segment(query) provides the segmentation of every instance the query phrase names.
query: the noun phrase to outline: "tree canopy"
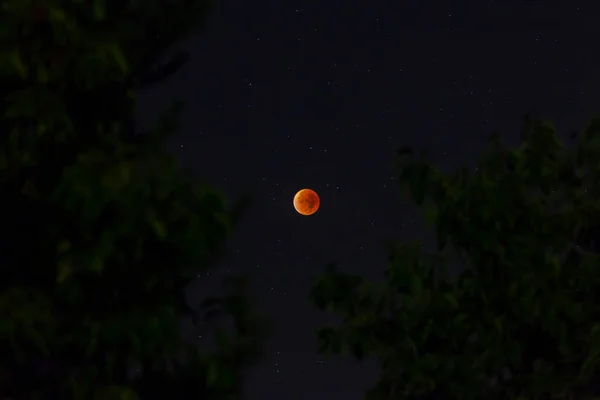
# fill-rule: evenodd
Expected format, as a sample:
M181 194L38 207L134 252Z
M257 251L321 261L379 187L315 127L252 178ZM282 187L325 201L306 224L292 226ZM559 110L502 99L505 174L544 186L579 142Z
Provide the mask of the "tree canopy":
M600 216L600 119L593 119L586 130L575 136L575 145L563 145L549 122L527 117L524 122L521 145L509 149L494 135L475 168L446 174L406 147L398 151L398 177L403 189L423 208L425 216L437 232L437 251L427 252L417 244L400 244L390 241L385 283L377 283L341 273L332 265L315 283L310 296L320 308L331 310L343 318L342 326L323 327L319 332L319 347L323 353L348 353L358 358L375 357L382 365L381 380L367 394L366 399L590 399L599 397L598 372L600 345L600 266L595 239ZM463 269L453 274L448 265L459 262Z
M1 12L0 85L2 96L0 128L0 355L0 395L12 399L125 399L184 398L222 399L240 396L240 369L259 355L264 324L252 308L240 278L231 278L229 295L206 299L200 310L190 310L182 290L225 252L224 243L238 220L243 204L230 204L217 189L192 177L163 148L164 137L177 131L178 103L165 113L151 132L138 132L133 119L137 89L170 77L190 58L184 51L161 63L170 48L200 25L210 5L202 0L3 0ZM437 234L437 251L427 252L418 244L387 243L390 256L383 284L341 273L332 265L315 283L310 296L318 307L331 310L343 317L343 325L319 330L319 351L377 358L383 367L380 381L367 394L367 399L590 399L600 395L597 369L600 350L600 273L598 255L600 240L600 119L594 119L571 146L562 144L548 122L525 118L521 145L508 149L495 135L475 168L447 174L407 148L398 151L398 177L403 189L418 203ZM233 331L217 331L217 349L212 352L182 340L179 326L185 314L202 324L221 311L234 321ZM461 264L462 271L449 271L450 265Z
M190 310L182 290L225 251L224 244L244 205L228 203L221 193L206 183L198 183L163 148L163 138L176 131L178 104L165 113L152 132L137 132L133 119L136 92L140 87L166 78L184 63L188 56L181 52L163 64L158 63L168 49L200 26L209 4L202 0L137 0L7 1L2 1L0 32L0 85L3 96L0 147L0 270L0 395L12 399L72 399L227 398L240 391L239 369L256 356L263 332L240 279L232 278L229 296L206 299L202 310ZM234 320L234 330L218 332L217 350L209 351L181 339L180 327L182 316L191 315L198 324L203 324L205 315L220 311Z

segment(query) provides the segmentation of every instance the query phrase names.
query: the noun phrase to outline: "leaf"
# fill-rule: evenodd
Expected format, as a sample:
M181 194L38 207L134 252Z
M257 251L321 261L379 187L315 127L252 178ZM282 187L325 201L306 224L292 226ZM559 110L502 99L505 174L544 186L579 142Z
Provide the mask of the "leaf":
M94 256L91 261L90 266L90 271L97 273L103 272L104 268L104 264L103 260L99 257L98 256Z
M38 195L34 182L28 179L24 184L21 190L21 193L27 197L37 197ZM28 165L28 162L23 164Z
M93 15L95 20L97 21L101 21L105 19L105 17L106 5L105 0L93 0Z
M62 283L68 279L71 275L73 271L72 270L72 266L70 262L66 260L63 260L58 263L58 271L56 280L58 284Z
M207 377L207 383L209 387L214 386L217 384L219 377L219 366L215 362L211 362L209 366Z
M49 12L49 16L51 21L54 22L62 23L66 21L66 16L65 12L61 9L52 7L54 8L50 8Z
M13 51L8 55L8 59L10 63L14 68L16 72L22 79L26 79L28 74L28 69L23 60L20 53L17 51Z
M420 277L416 275L412 275L410 279L410 289L412 294L418 296L420 295L423 289L423 285L422 281Z
M166 238L167 234L166 227L162 222L155 218L151 218L153 219L150 219L150 223L156 235L159 239L163 239Z
M66 240L62 240L57 247L57 254L60 254L65 253L71 249L71 245L70 241Z
M503 322L501 318L500 317L496 317L493 319L495 327L499 330L498 331L502 333L503 331Z
M548 255L547 261L550 265L551 266L554 273L555 277L560 277L561 275L561 268L562 268L559 260L556 256L552 256Z
M47 69L44 66L40 65L39 65L37 69L37 79L39 83L45 84L47 83L49 78Z
M597 363L598 358L600 354L600 348L596 348L592 350L592 351L585 360L582 365L580 370L579 377L580 379L589 372L593 365Z
M128 387L115 385L111 385L102 388L94 393L93 400L104 400L108 399L115 400L140 400L137 394L132 388Z
M443 296L451 307L454 309L458 309L459 307L458 301L457 300L454 294L447 292L443 294Z
M322 328L317 331L318 349L319 353L330 354L341 354L343 346L339 336L336 330L330 327L325 327L327 328Z
M126 73L129 71L129 66L123 53L121 49L117 44L114 45L110 47L111 53L114 59L119 67L121 71L121 72Z
M137 334L134 332L129 332L128 337L129 335L129 343L134 353L135 354L139 356L141 355L141 347L142 349L141 341Z
M435 203L431 201L426 201L423 206L425 220L428 226L432 226L436 223L438 212L437 207Z
M216 334L217 348L221 350L222 351L226 351L226 350L231 348L232 346L231 340L229 336L222 330L218 330Z
M97 348L98 344L98 339L96 335L92 336L91 336L87 342L86 348L85 351L85 356L89 358L90 357L94 354ZM134 350L135 352L135 347Z
M0 149L0 170L2 171L6 170L6 169L8 165L8 161L5 149Z
M32 326L30 324L26 324L24 328L25 333L30 340L34 343L36 347L43 355L47 356L49 353L48 347L44 335Z

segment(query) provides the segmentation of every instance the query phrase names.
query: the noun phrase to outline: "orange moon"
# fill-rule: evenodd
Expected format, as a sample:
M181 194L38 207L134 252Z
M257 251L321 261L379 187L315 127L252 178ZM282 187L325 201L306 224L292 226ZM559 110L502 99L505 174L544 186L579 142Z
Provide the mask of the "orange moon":
M294 207L299 214L308 216L314 214L318 209L320 205L320 199L316 192L310 189L302 189L296 193L294 197L293 202Z

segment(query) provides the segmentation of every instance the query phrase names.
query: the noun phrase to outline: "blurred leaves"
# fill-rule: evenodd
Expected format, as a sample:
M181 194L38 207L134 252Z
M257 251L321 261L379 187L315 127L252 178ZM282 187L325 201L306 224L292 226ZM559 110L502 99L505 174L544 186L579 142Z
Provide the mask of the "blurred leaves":
M514 148L503 147L498 133L492 136L476 167L446 173L431 165L425 157L408 148L400 149L396 158L400 187L423 207L424 218L435 228L438 250L430 255L417 244L387 243L390 255L383 285L330 269L315 281L310 297L319 308L331 310L343 319L339 327L323 327L318 334L320 352L336 354L351 351L358 359L368 356L378 358L382 367L381 379L365 397L369 399L583 399L600 395L598 369L600 346L597 324L600 313L600 206L600 119L594 118L572 146L562 145L551 123L527 116L523 123L521 144ZM459 269L449 274L449 265Z
M232 204L218 191L183 169L164 148L164 139L176 132L182 103L173 103L150 132L138 132L133 116L139 87L165 80L183 66L190 56L183 52L161 65L167 50L199 28L209 5L205 0L150 0L142 3L136 0L58 0L49 2L3 1L1 26L0 77L2 96L2 139L0 143L0 182L2 219L0 249L0 353L0 381L2 396L14 399L53 398L110 399L140 399L160 397L218 399L237 397L241 390L240 369L260 357L260 342L269 333L269 325L258 315L241 279L230 283L218 301L191 309L183 291L226 253L224 244L239 220L248 199ZM183 317L193 316L198 329L212 329L211 313L225 316L234 322L233 328L219 334L219 347L213 352L181 339L180 324Z

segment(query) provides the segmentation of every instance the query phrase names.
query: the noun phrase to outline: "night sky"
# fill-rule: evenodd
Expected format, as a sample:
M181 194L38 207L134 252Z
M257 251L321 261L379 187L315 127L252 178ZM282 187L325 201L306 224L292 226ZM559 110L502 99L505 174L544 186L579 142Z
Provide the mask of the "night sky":
M249 189L256 200L230 243L231 254L214 273L217 277L233 273L248 274L263 311L277 322L277 332L269 342L265 361L247 373L247 399L326 400L357 400L377 378L376 362L357 363L347 359L323 359L316 354L315 326L336 320L315 310L308 302L309 280L331 261L338 262L341 270L375 278L380 277L387 258L380 241L388 236L401 241L418 239L431 246L431 233L422 225L417 209L402 197L395 184L392 169L394 152L401 144L431 151L433 161L445 169L473 163L492 130L497 130L509 145L517 143L522 116L529 111L554 119L564 139L572 129L581 129L600 104L600 3L592 1L529 1L444 0L346 1L220 0L204 32L180 46L192 52L192 61L169 81L140 96L139 121L147 127L174 98L186 101L181 133L168 145L183 163L233 197ZM309 217L296 214L291 201L300 188L313 188L321 197L321 210ZM200 277L196 293L204 292L212 277Z

